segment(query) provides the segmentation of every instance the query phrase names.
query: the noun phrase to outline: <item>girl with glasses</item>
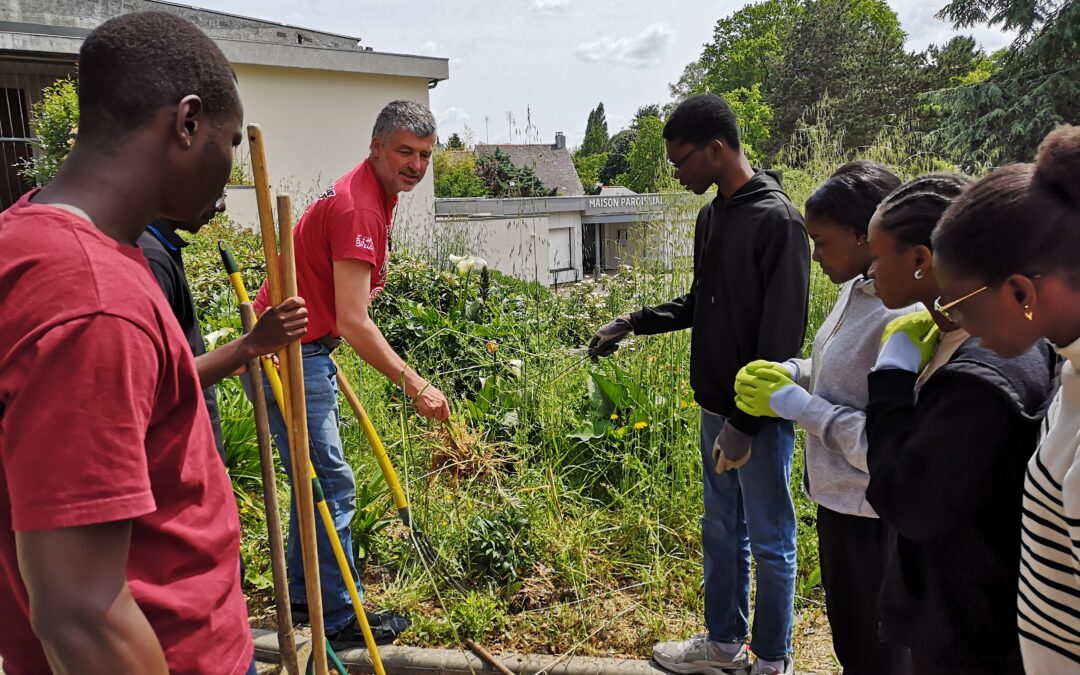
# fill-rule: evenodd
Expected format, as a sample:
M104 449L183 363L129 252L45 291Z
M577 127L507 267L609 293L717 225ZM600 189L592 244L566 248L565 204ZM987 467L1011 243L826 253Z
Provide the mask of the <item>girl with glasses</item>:
M1020 646L1028 673L1080 672L1080 453L1080 199L1080 128L1065 126L1051 133L1042 143L1035 164L1014 164L997 169L968 189L946 213L933 235L936 276L941 280L942 308L982 342L983 346L1007 357L1022 354L1048 337L1062 358L1061 388L1049 418L1049 430L1036 453L1027 461L1019 532L1020 579L1017 596ZM1012 449L1015 456L1028 456L1027 444Z

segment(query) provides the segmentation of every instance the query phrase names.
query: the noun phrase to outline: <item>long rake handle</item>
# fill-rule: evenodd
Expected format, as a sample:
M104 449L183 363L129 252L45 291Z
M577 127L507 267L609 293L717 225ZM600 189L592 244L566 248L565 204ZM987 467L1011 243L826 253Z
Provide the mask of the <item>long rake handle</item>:
M392 494L396 507L402 515L403 520L407 527L411 525L409 515L409 505L394 469L383 444L370 419L366 413L359 398L351 386L335 359L334 361L337 372L337 381L340 388L359 422Z
M347 589L377 675L386 675L375 641L344 551L314 467L309 458L308 470L311 481L313 500L329 537L334 556ZM232 254L225 242L219 242L219 247L225 268L242 308L246 302L250 307L250 299ZM286 399L283 384L278 372L269 358L262 357L263 369L280 411L286 410L283 404ZM283 412L283 417L288 427L292 427L288 412ZM318 653L323 650L313 649L313 653ZM313 645L318 644L313 637ZM259 389L261 396L261 383Z
M284 548L281 528L265 394L262 385L262 369L257 358L247 363L249 383L252 392L263 489L263 498L266 511L267 531L271 554L272 575L275 594L279 652L286 671L291 675L297 675L301 673L290 609ZM254 326L256 319L251 303L245 301L239 306L245 333L249 333Z
M319 568L316 535L314 496L318 487L318 480L311 482L302 479L293 481L302 546L302 558L305 575L313 645L322 646L326 641L321 592L321 574ZM293 476L303 476L305 467L311 469L310 448L301 342L297 339L287 345L287 358L284 362L287 374L287 398L292 413L286 418ZM291 205L287 195L279 195L277 200L284 293L279 292L279 297L273 297L273 305L279 304L286 295L291 297L297 295L297 286L292 231ZM313 659L316 674L328 673L327 651L313 648ZM268 267L275 266L273 260L268 262Z

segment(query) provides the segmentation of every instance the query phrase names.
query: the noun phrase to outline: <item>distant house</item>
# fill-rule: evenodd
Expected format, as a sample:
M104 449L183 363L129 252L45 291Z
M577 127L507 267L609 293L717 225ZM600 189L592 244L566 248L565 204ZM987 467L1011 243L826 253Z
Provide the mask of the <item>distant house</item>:
M531 167L543 184L556 190L557 196L580 196L586 194L573 163L573 159L566 145L565 135L561 132L556 134L554 145L542 144L479 144L474 147L477 156L492 154L498 149L509 156L511 162L518 167Z
M297 212L326 188L329 183L366 157L376 114L390 100L409 99L429 105L429 90L448 77L448 59L373 51L357 38L155 0L8 0L0 4L0 147L5 165L0 177L0 207L9 205L29 188L11 166L33 152L28 118L32 104L41 98L41 89L61 77L75 74L79 47L87 34L107 19L132 11L153 10L171 12L191 21L212 37L235 68L247 122L258 122L264 127L272 187L290 192ZM426 178L403 202L396 218L402 235L425 226L434 218L433 180ZM242 225L253 226L257 215L251 188L229 188L229 216Z

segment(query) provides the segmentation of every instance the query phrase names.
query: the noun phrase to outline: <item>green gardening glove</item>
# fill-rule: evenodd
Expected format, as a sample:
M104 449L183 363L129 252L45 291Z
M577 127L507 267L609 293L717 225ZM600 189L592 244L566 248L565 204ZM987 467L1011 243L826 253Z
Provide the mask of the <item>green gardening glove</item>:
M778 417L790 420L796 420L812 397L807 391L793 381L790 370L781 364L765 361L755 361L742 368L737 375L735 384L736 406L749 415L760 417Z
M922 311L908 314L893 320L886 325L881 340L881 347L874 370L898 369L920 374L929 363L939 342L940 330L928 311Z

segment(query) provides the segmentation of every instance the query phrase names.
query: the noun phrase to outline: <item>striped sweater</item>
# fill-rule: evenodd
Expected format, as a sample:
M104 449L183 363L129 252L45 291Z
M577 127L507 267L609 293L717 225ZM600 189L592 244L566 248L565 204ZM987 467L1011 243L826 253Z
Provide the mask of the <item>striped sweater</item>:
M1050 428L1040 448L1029 462L1023 500L1021 568L1018 601L1018 616L1022 650L1026 672L1034 674L1080 673L1080 371L1080 340L1057 350L1067 360L1062 369L1059 399L1051 412Z

